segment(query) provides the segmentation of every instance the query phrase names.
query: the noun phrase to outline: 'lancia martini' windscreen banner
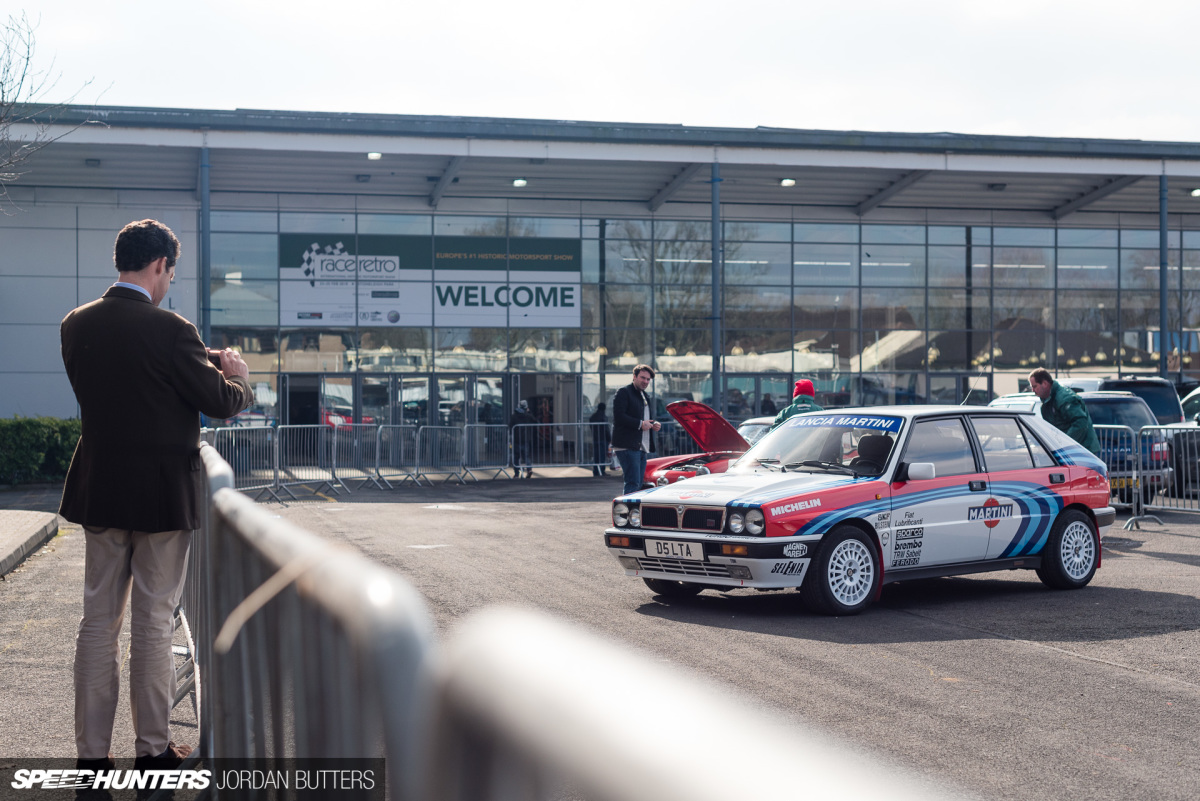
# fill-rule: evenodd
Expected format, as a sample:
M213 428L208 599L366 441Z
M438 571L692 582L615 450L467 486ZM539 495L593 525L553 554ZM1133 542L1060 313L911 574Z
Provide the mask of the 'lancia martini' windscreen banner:
M280 324L286 327L352 326L567 327L579 326L581 241L569 239L444 236L433 240L423 236L282 234L279 238L280 278Z

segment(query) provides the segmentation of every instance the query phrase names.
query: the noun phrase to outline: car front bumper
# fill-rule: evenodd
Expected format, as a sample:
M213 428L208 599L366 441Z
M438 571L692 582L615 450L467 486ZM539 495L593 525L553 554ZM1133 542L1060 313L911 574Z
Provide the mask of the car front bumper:
M605 533L605 545L622 566L627 576L689 582L709 586L778 589L801 586L821 536L775 538L698 535L685 532L622 528L608 528ZM747 555L722 555L721 545L746 546ZM608 545L610 535L630 538L629 547ZM689 551L696 555L696 548L704 554L702 559L678 557Z

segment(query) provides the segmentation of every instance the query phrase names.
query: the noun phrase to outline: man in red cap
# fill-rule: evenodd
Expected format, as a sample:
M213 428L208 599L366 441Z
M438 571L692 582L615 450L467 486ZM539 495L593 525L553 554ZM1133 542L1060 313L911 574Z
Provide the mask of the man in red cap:
M823 407L817 404L814 398L815 392L813 382L807 379L796 380L792 403L778 413L772 425L772 431L782 424L785 420L794 415L808 412L823 411Z

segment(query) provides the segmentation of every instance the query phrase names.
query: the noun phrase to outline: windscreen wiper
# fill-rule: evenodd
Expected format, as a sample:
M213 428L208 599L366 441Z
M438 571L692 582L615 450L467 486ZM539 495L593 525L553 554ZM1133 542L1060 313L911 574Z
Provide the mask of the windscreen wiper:
M791 468L802 467L811 467L842 472L849 475L858 475L857 471L843 464L832 462L816 460L806 460L801 462L786 465Z
M758 458L756 461L760 464L773 470L777 470L783 472L787 472L787 467L779 464L780 460L776 458L767 457L769 458Z

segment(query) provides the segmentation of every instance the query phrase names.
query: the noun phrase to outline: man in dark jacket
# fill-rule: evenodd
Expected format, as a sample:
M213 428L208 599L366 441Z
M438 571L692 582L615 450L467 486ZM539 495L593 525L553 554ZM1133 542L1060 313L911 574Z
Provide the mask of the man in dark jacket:
M593 448L593 477L604 477L608 459L609 432L606 411L606 405L603 401L597 404L596 411L588 418L591 425Z
M530 427L537 424L536 418L530 413L528 401L522 399L510 418L509 424L513 445L513 463L516 478L532 479L531 454L532 445L535 439L537 429Z
M649 400L646 391L655 374L650 365L640 364L634 368L632 383L618 390L613 399L613 423L612 446L622 470L624 481L623 494L635 492L642 488L648 455L656 450L653 434L661 428L661 424L652 419Z
M1073 390L1058 383L1045 368L1037 368L1030 373L1029 380L1031 389L1042 401L1041 411L1043 419L1065 433L1092 453L1100 455L1100 443L1085 404Z
M795 382L793 402L778 413L772 425L771 431L780 426L786 419L797 414L824 410L814 399L815 391L812 381L807 379L800 379Z
M208 352L191 322L159 307L172 282L181 246L169 228L152 219L127 224L116 238L113 256L119 279L101 298L71 311L61 323L62 358L81 411L82 431L66 479L59 513L85 531L84 613L77 632L74 669L76 746L80 769L111 769L111 746L121 663L118 640L127 603L131 605L130 696L135 735L135 770L176 768L190 748L169 741L169 716L176 683L172 644L174 611L181 597L192 532L199 527L204 493L199 447L201 413L224 420L241 412L254 401L247 365L235 351Z

